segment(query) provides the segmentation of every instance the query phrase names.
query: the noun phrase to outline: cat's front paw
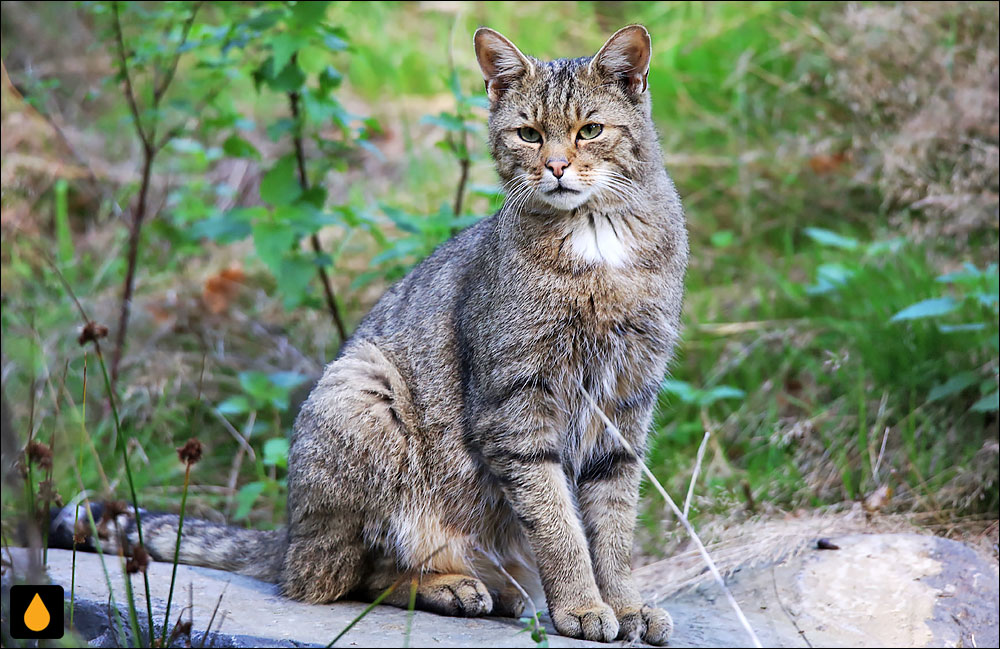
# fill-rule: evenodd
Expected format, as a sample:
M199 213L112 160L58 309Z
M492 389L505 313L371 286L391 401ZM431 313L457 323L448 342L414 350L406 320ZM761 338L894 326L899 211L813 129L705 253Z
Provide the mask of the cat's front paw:
M615 640L619 632L619 622L611 607L600 601L576 607L552 607L550 613L554 624L557 630L561 635L593 641L608 642Z
M619 611L617 618L620 625L618 639L633 641L641 640L651 645L665 645L673 629L672 618L665 609L644 605Z

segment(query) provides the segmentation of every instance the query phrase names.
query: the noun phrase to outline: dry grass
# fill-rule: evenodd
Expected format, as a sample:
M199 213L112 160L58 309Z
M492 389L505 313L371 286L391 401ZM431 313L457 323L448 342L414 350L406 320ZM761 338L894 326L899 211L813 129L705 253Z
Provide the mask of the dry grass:
M834 84L857 122L863 126L851 144L856 158L864 163L861 172L876 180L886 200L895 206L908 208L919 215L910 232L923 238L947 236L963 241L983 231L998 230L998 125L1000 121L1000 76L998 72L998 4L994 2L953 3L949 2L913 2L909 3L850 5L836 29L844 40L833 56L839 65Z

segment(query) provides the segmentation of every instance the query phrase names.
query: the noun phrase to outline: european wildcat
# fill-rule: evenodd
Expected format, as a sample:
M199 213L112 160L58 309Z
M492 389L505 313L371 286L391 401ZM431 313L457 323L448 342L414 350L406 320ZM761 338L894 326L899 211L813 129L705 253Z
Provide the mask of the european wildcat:
M614 440L582 397L582 384L641 455L660 384L677 338L688 249L681 203L662 163L646 90L651 41L644 27L633 25L616 32L594 57L544 62L525 56L501 34L483 27L475 33L475 48L490 100L489 140L500 176L510 190L504 209L445 243L382 297L325 372L297 417L289 458L288 532L260 533L185 521L182 562L215 566L278 581L287 597L325 603L352 594L372 598L409 571L421 571L417 607L452 615L519 615L525 603L498 566L525 583L538 571L555 627L564 635L602 641L634 636L655 644L664 644L673 625L666 611L644 605L632 580L630 564L640 471L636 458ZM172 559L174 516L142 515L147 547L156 559ZM400 588L387 601L405 607L409 588Z

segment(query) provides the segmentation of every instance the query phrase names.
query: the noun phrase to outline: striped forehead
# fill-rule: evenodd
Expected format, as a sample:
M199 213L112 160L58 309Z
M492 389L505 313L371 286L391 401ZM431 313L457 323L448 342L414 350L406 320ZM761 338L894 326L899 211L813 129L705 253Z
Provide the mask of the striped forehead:
M563 59L536 63L536 74L531 82L533 92L529 92L527 97L538 97L526 114L536 123L544 126L548 129L560 128L568 129L577 122L586 118L587 110L580 103L586 96L586 81L580 78L590 59L585 57L577 59Z

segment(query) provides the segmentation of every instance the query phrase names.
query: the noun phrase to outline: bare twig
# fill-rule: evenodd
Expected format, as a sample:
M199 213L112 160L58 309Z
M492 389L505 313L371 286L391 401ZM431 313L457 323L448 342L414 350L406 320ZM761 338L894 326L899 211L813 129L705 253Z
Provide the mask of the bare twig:
M463 127L460 136L460 144L456 144L449 135L448 142L459 161L460 175L453 206L453 217L459 217L463 206L464 195L468 179L471 162L468 151L468 133L464 126L463 107L460 102L456 109L462 122ZM456 72L454 57L454 39L459 17L457 13L450 32L448 54L450 75L454 79ZM458 228L452 228L452 235L457 234Z
M663 498L683 526L705 562L709 570L722 590L741 624L748 634L754 647L761 648L761 643L732 594L715 564L690 522L645 463L622 434L618 428L606 415L583 385L578 379L578 384L586 400L603 422L606 428L628 452L636 458L643 472Z
M182 34L179 46L175 51L170 65L168 66L166 74L159 84L155 84L153 98L154 104L158 104L172 81L176 71L182 52L182 46L186 43L194 21L204 1L199 1L193 7L190 15L182 27Z
M112 8L113 24L116 41L119 72L125 85L125 97L131 111L136 129L144 148L148 151L152 149L152 138L148 135L143 127L140 113L127 63L127 56L125 50L122 28L121 29L119 2L112 2Z
M463 145L459 159L460 167L460 176L453 207L453 213L455 217L460 216L463 203L465 188L467 183L470 164L470 160L467 153L466 142L467 136L463 130Z
M111 365L111 387L117 383L131 310L142 225L146 218L153 163L157 154L169 140L179 132L179 127L174 128L158 141L156 135L159 105L172 80L195 18L202 3L196 3L182 29L182 37L176 48L171 62L163 79L154 85L151 107L152 113L151 124L144 126L129 68L121 24L119 3L115 1L112 5L113 24L116 43L117 64L124 86L124 94L133 118L134 125L142 145L143 157L140 190L132 212L132 221L130 225L127 259L127 267Z
M710 436L710 431L706 428L703 438L698 450L694 470L690 480L688 489L683 508L683 514L686 518L689 512L695 484L698 478L706 446Z
M306 171L299 103L300 98L298 92L289 92L288 97L295 128L293 140L295 151L300 186L304 192L309 190L309 183ZM317 269L322 286L327 306L338 332L342 344L347 340L347 333L335 296L330 279L324 267L320 264ZM317 255L324 253L317 233L313 233L310 238L311 245Z
M127 328L131 310L131 303L134 290L135 276L138 258L138 252L142 226L145 216L154 153L143 145L145 150L142 171L142 177L139 196L133 209L133 218L130 226L127 259L127 268L123 291L112 361L111 384L113 388L116 383L119 373L119 369L127 332Z

